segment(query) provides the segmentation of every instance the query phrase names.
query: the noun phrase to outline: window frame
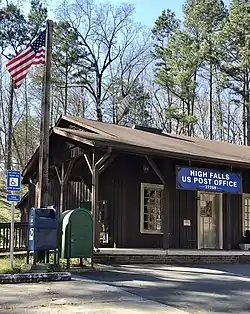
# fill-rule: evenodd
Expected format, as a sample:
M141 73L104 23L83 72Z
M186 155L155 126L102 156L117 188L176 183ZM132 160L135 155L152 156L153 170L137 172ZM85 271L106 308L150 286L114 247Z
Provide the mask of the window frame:
M140 233L143 234L163 234L163 231L161 230L145 230L144 227L144 189L147 188L152 188L161 189L162 191L162 193L164 193L164 185L160 184L148 183L141 183L140 190L141 194L140 201ZM164 194L163 194L163 198L162 203L164 203ZM161 224L163 221L163 217L161 217ZM162 207L162 211L163 213L163 209ZM163 215L164 214L160 215L163 216Z
M242 196L242 233L244 237L245 233L245 226L246 228L245 219L245 199L249 199L250 201L250 193L244 193ZM250 217L250 216L249 214L249 219ZM248 212L250 213L250 211ZM248 220L250 221L250 219ZM247 230L249 230L248 228ZM250 208L250 205L249 206Z

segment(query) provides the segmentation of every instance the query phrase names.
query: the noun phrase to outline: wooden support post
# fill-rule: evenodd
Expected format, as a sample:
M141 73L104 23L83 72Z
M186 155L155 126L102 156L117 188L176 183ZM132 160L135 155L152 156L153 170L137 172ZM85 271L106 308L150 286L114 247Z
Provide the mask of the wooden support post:
M154 162L151 158L152 157L150 157L146 155L145 157L149 164L155 172L158 177L162 183L164 185L165 185L165 181L164 178Z
M97 161L96 162L96 157L95 152L93 152L92 159L92 167L89 166L91 174L92 174L92 189L91 193L92 203L92 208L93 228L93 239L94 249L98 249L100 244L100 234L98 218L99 218L98 202L99 198L99 170L110 157L111 155L111 148L109 148L107 153ZM87 155L83 157L85 157L87 163L88 157Z
M93 228L93 240L94 248L96 248L96 230L97 222L98 214L97 216L98 210L98 185L97 187L98 181L98 170L94 163L93 167L92 178L92 196L91 194L92 202L92 210ZM94 153L92 154L94 155ZM94 156L93 157L94 160Z
M59 180L60 182L60 208L59 207L60 215L61 215L63 211L64 199L64 179L65 173L64 175L65 169L65 165L66 164L62 163L61 174L61 180Z
M170 245L170 221L169 223L170 215L170 192L171 179L169 179L171 166L169 160L165 158L164 162L163 169L163 175L165 179L166 177L166 181L164 185L164 193L163 198L164 196L163 211L163 249L169 249Z
M76 160L71 160L67 168L66 173L65 170L65 163L62 163L61 170L61 175L57 166L55 166L55 168L60 185L60 201L59 216L63 213L64 207L64 187L66 182L67 182L71 172L73 165L75 161Z

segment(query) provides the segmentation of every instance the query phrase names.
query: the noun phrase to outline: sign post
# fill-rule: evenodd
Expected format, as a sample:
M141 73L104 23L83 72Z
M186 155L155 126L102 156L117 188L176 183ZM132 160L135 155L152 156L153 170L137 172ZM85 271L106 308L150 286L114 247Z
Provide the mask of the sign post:
M11 202L11 224L10 245L10 262L11 270L13 270L14 266L14 213L15 207L14 202L16 202L20 200L20 196L18 195L13 194L13 192L19 192L21 187L21 176L20 171L14 170L8 170L7 175L7 191L11 192L11 194L7 195L7 200Z

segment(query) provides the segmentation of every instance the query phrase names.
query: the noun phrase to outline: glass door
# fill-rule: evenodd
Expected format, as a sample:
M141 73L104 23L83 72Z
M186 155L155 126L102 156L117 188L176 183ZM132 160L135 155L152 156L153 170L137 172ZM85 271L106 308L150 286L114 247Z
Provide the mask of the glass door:
M221 217L222 209L222 203L221 199L222 195L217 193L207 193L199 192L198 211L198 248L203 249L218 249L222 248L221 245L222 240L221 239L221 235L222 221Z

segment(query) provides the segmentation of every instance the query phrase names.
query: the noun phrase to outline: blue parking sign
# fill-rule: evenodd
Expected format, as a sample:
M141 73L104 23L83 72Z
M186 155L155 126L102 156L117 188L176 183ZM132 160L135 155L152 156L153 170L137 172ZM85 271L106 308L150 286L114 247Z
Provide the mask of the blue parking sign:
M8 170L7 173L7 190L10 191L20 191L21 185L21 176L20 171L16 170Z
M7 201L12 202L17 202L18 203L19 202L21 198L19 194L7 194Z

